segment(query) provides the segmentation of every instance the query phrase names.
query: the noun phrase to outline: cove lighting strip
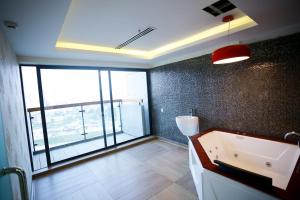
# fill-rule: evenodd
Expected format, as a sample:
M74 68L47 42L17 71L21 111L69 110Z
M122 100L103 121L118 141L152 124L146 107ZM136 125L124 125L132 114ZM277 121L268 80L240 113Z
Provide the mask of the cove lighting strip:
M91 45L78 43L68 42L58 40L56 44L56 48L63 49L67 49L85 51L98 52L116 54L127 55L149 60L185 47L195 44L213 39L222 36L226 35L228 30L228 26L227 22L196 34L188 37L168 44L160 47L153 50L147 51L131 49L123 48L125 49L115 49L115 48L96 45ZM230 22L230 33L234 33L257 25L257 23L248 16L244 16L234 20Z

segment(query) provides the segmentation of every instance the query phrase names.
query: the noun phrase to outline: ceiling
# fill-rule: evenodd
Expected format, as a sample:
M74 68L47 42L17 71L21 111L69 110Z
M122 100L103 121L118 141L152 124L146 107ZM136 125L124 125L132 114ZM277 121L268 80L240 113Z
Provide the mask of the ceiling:
M197 33L202 30L221 24L221 16L214 17L201 10L205 7L211 4L215 0L153 0L149 1L145 0L90 0L86 1L78 0L73 0L66 16L59 40L75 42L87 44L97 44L111 47L115 47L137 34L139 29L142 30L152 25L156 30L142 38L137 40L129 45L128 48L147 50L151 50L177 40ZM233 13L238 17L243 15L237 8Z
M21 63L97 66L148 68L205 54L223 45L239 42L247 43L280 36L300 31L300 15L298 11L299 3L295 0L230 0L237 8L217 17L210 15L201 9L217 1L215 0L116 0L45 0L41 1L35 0L20 1L16 0L0 0L0 20L11 20L18 23L18 29L10 30L2 26L9 40ZM228 26L220 21L225 14L233 14L236 20L246 16L253 21L231 30L230 42L227 38L225 29L218 33L204 37L203 34L219 26ZM127 40L149 26L157 28L155 30L125 47L119 52L115 51L115 47ZM84 49L57 48L59 42L68 42L74 44L89 45L98 49L104 47L112 50L112 52L99 51ZM192 37L196 38L196 40L187 39ZM133 54L127 52L133 50Z

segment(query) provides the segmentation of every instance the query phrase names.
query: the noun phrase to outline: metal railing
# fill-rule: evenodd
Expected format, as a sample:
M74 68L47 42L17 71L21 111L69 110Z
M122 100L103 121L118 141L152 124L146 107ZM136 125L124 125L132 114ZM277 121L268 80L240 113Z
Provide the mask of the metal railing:
M98 105L100 106L102 102L104 104L102 105L109 104L109 106L111 102L110 100L105 100L103 101L98 101L86 102L67 104L48 106L44 107L45 111L57 110L66 109L71 109L63 115L65 113L61 113L61 115L53 114L55 118L66 118L65 114L66 115L71 115L74 119L75 112L80 112L76 119L78 123L76 123L77 127L81 133L79 134L73 134L73 137L76 137L76 139L73 138L74 141L67 141L66 144L61 145L57 145L56 147L75 144L76 143L87 141L92 139L96 139L104 136L99 136L99 129L96 134L92 137L93 133L90 133L90 138L87 137L88 133L86 123L87 115L86 111L88 106ZM34 131L37 131L37 126L41 133L42 129L42 125L38 123L33 124L33 120L41 114L35 115L32 113L36 112L40 112L40 107L34 107L32 108L28 108L27 110L29 117L29 121L30 125L33 148L34 152L39 152L44 144L39 144L39 148L36 149L39 140L43 142L43 139L36 139ZM142 105L143 101L142 99L138 100L134 99L116 99L111 101L114 104L114 108L115 124L119 125L117 129L116 128L116 133L121 133L122 131L121 104L126 103L132 103ZM93 114L100 116L100 113L102 117L105 117L109 120L105 120L112 123L110 105L109 107L109 112L110 116L105 116L106 113L101 113L99 106L98 108L99 110ZM68 121L72 124L72 119ZM109 135L109 130L105 132ZM79 126L79 120L81 125ZM68 131L73 131L71 130L65 130ZM56 132L55 130L51 132ZM59 141L62 143L64 141ZM108 130L108 127L105 128ZM48 121L47 116L46 119ZM102 126L99 127L103 128ZM48 137L49 140L49 134Z
M26 175L24 170L20 168L16 167L10 167L6 168L0 169L0 176L3 176L12 174L16 174L18 177L20 189L21 196L22 200L29 200L27 184Z

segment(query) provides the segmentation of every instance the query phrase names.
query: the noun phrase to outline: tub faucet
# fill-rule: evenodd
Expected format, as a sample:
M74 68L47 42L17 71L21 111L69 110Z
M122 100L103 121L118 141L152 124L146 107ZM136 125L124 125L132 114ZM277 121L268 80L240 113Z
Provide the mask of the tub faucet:
M295 135L299 137L300 137L300 133L294 132L296 131L292 131L290 132L289 132L284 135L284 139L288 139L286 138L291 135ZM298 141L298 145L300 148L300 138Z

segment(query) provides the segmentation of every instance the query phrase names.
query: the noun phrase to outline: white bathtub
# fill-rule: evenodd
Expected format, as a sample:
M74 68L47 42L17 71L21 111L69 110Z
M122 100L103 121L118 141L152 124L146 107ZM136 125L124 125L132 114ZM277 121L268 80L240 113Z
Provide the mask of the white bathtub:
M207 190L207 183L203 181L213 182L211 174L216 178L221 175L210 169L216 169L211 165L218 166L214 162L214 160L218 160L236 167L261 175L272 178L273 191L278 189L282 194L287 188L300 155L300 149L297 145L264 139L233 133L214 130L205 133L205 134L191 137L191 140L189 144L190 152L190 166L195 183L198 182L197 191L200 199L205 199L205 187ZM254 189L250 187L247 193L242 194L243 199L249 199L245 197L248 194L250 199L277 199L270 196L266 196L258 190L251 191ZM234 191L232 188L238 188L239 184L243 185L241 191L245 191L248 186L233 180L234 187L232 187L226 192L237 192L233 195L237 195L239 190ZM211 183L211 190L216 192L217 190L216 185ZM217 183L228 179L228 177L222 177ZM227 199L223 194L221 199ZM205 175L204 172L208 172L209 176ZM222 189L226 189L225 184Z

